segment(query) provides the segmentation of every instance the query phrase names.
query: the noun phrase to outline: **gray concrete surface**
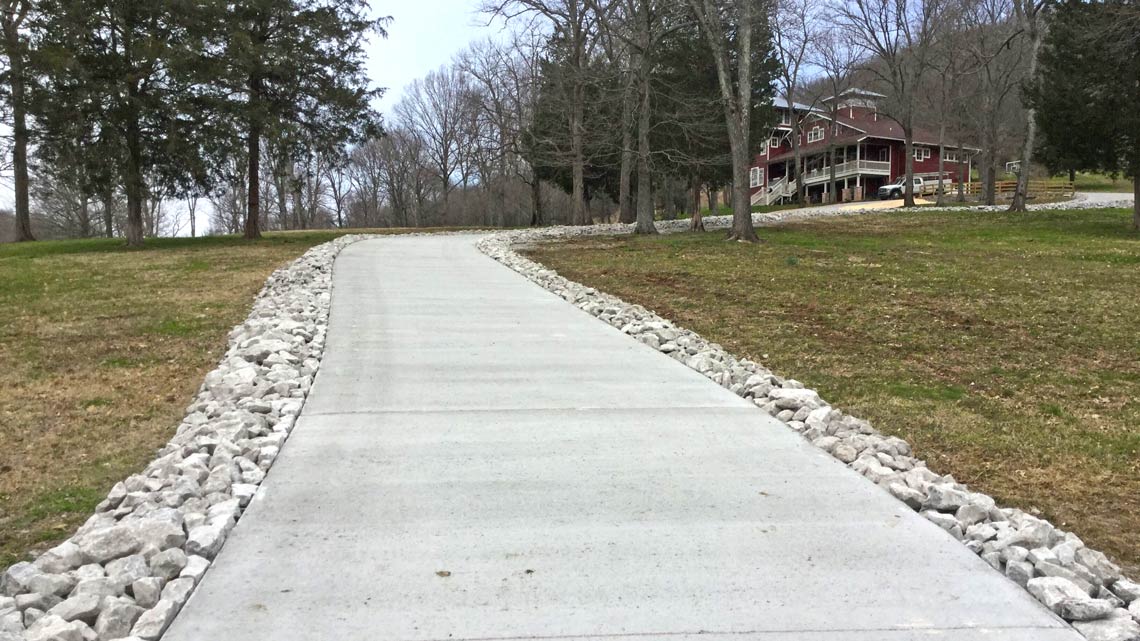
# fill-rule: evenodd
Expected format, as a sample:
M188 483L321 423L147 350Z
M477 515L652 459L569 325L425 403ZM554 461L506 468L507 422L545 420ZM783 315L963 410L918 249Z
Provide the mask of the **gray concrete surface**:
M926 640L1078 641L1078 634L945 533L748 403L695 372L610 328L475 251L471 236L394 238L357 243L346 249L336 264L328 353L302 417L260 491L205 579L165 638L169 641L338 640L605 639L622 638L896 641Z

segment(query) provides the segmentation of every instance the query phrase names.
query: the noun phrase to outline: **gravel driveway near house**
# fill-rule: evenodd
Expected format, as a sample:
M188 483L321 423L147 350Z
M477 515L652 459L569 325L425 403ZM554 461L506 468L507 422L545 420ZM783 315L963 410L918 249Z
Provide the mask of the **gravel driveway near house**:
M960 641L1077 641L1081 635L945 532L747 401L684 365L594 319L475 250L475 236L374 239L346 247L336 264L329 334L322 367L292 436L212 567L166 636L166 640L437 639L650 637L883 641L944 638Z

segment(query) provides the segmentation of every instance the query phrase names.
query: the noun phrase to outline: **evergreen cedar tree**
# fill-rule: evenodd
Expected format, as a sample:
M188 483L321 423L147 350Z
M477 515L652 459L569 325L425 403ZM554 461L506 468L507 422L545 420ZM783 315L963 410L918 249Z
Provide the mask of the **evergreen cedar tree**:
M716 69L703 35L689 22L689 28L671 28L659 47L653 50L651 144L654 175L690 183L692 179L722 187L732 179L732 168L724 109L720 100ZM523 133L525 157L540 178L571 194L572 174L569 160L571 147L568 119L569 53L563 39L556 35L548 42L550 55L541 64L541 83L533 125ZM622 135L613 125L621 122L622 79L608 62L598 57L586 62L586 103L591 107L584 112L584 188L587 200L600 193L619 201ZM775 121L775 111L770 105L775 94L774 81L778 70L765 20L757 20L757 31L753 35L752 96L750 148L756 153ZM636 193L636 171L632 186Z
M369 35L383 36L385 20L369 19L365 0L254 0L245 2L156 0L148 2L112 2L108 0L42 0L33 25L35 63L40 86L31 100L36 120L39 152L45 162L68 161L83 164L84 187L92 196L111 194L121 185L127 197L127 243L135 247L143 241L142 206L152 192L179 196L209 193L232 181L234 161L247 165L249 175L258 176L264 140L271 139L281 154L297 154L301 151L336 154L348 143L379 133L379 117L369 106L380 90L371 90L364 69L363 43ZM261 225L258 180L250 180L245 236L259 237Z
M1027 88L1027 98L1037 109L1037 122L1044 139L1041 143L1042 160L1051 171L1089 170L1124 174L1133 178L1134 193L1140 192L1140 92L1140 35L1135 31L1140 22L1140 9L1134 4L1120 1L1094 2L1071 0L1056 7L1040 56L1038 75ZM1140 199L1134 207L1133 227L1140 231Z

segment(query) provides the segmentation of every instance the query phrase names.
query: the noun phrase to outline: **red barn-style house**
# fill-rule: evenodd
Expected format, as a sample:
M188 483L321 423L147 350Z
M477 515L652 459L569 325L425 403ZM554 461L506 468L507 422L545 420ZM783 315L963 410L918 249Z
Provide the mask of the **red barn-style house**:
M776 99L773 103L780 120L755 157L750 173L751 200L753 205L767 205L793 199L797 193L796 174L792 169L795 162L791 139L793 116L801 119L800 148L803 165L799 177L804 183L808 200L812 202L831 202L833 193L841 202L875 198L879 187L905 175L905 147L903 131L899 124L878 111L877 102L886 96L861 89L851 89L835 97L823 99L828 109L813 109L806 105ZM914 176L938 178L938 136L916 126L914 134ZM944 177L957 182L960 175L970 177L971 154L979 151L974 148L951 148L946 146L943 167ZM829 190L830 170L827 154L834 134L836 149L835 183ZM837 100L839 107L835 134L829 116L831 100Z

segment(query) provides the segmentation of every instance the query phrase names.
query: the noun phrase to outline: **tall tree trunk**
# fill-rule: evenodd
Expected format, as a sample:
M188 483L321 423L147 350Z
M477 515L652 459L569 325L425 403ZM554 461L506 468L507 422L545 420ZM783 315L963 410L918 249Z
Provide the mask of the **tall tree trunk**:
M291 172L283 155L277 155L277 159L273 161L272 179L277 203L278 223L281 229L296 229L297 207L296 203L291 215L289 207L289 180L286 172Z
M531 226L541 226L543 222L541 183L540 179L536 176L534 176L531 183L531 195L532 207Z
M908 117L908 126L904 127L905 172L904 199L904 207L915 207L914 186L914 162L913 139L913 130L910 124L910 120Z
M691 202L692 208L692 214L690 220L690 231L697 232L701 232L705 231L700 205L701 185L700 177L694 172L690 179L692 198Z
M91 236L89 200L86 195L84 195L80 204L79 211L79 229L80 237L87 238Z
M720 215L719 194L719 189L711 184L707 185L707 193L710 215L712 216L716 216Z
M114 238L114 232L113 208L114 202L114 187L108 184L104 189L102 196L103 204L103 214L104 230L106 238Z
M792 128L791 139L793 147L793 175L796 181L796 196L797 200L801 206L806 205L806 190L804 182L801 178L802 156L800 141L800 126L799 119L795 113L794 109L792 109ZM794 104L789 100L789 104Z
M1009 208L1010 212L1022 212L1027 211L1027 196L1028 184L1035 140L1036 128L1035 107L1031 104L1026 107L1026 133L1022 148L1020 168L1018 175L1016 190ZM1025 17L1028 24L1028 30L1030 37L1029 59L1025 78L1035 78L1041 44L1044 34L1045 26L1040 15L1041 8L1037 14Z
M19 242L35 240L31 227L29 197L29 184L27 154L28 134L26 123L26 110L23 43L18 28L12 16L4 16L4 27L7 53L9 60L9 84L12 114L14 190L16 234L14 239Z
M584 171L584 134L583 130L584 110L584 92L581 86L581 80L576 77L572 95L571 119L572 175L572 197L571 224L582 225L588 224L585 202ZM580 67L576 73L581 73Z
M829 165L829 175L827 192L830 196L830 202L834 203L839 201L835 194L836 184L836 159L835 154L836 150L833 142L829 147L828 151Z
M733 160L733 225L729 238L737 241L758 242L759 238L753 226L748 176L751 164L749 156L752 95L752 61L753 12L756 8L751 1L739 2L740 23L737 27L737 69L736 124L729 127L730 149Z
M649 134L651 119L650 105L649 58L644 52L637 55L639 102L638 108L637 199L636 224L634 234L658 234L654 222L654 203L649 161L650 157L650 147ZM643 23L647 20L647 16L642 16L638 23ZM642 24L642 28L647 28L647 25Z
M260 178L259 173L261 148L262 126L260 115L256 112L260 108L261 80L256 76L252 76L249 81L250 122L247 138L247 146L248 164L247 168L248 182L247 208L244 232L245 239L253 240L261 238L260 223Z
M991 151L985 154L984 165L982 169L983 175L983 186L985 197L984 204L988 206L996 205L997 160L995 152Z
M144 194L144 183L139 159L141 154L141 147L139 141L139 134L136 124L130 124L127 130L127 154L124 185L127 199L127 218L126 235L128 247L142 247L144 234L142 210Z
M632 133L632 124L634 106L636 95L631 81L623 94L622 115L622 146L619 185L619 222L627 224L635 222L636 218L631 191L631 175L633 170L634 160Z
M938 162L938 170L936 198L936 204L941 207L944 203L944 197L945 193L943 177L944 175L944 154L945 123L941 121L939 129L938 150L939 157Z
M1134 230L1140 232L1140 171L1133 170L1135 174L1133 178L1133 190L1134 196L1133 213L1133 217L1132 221Z
M291 182L292 192L294 229L307 229L306 217L302 201L302 185L299 177L294 175Z
M967 157L966 152L959 139L958 150L958 174L957 197L957 203L965 202L965 183L967 179L966 174L966 166L963 160Z

